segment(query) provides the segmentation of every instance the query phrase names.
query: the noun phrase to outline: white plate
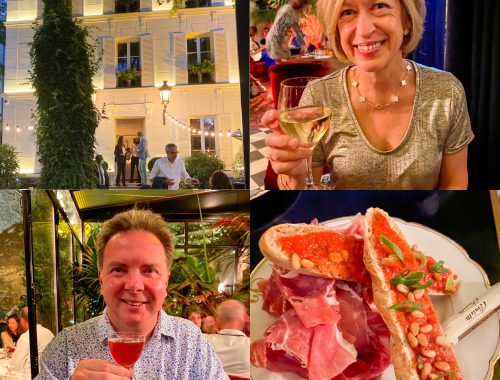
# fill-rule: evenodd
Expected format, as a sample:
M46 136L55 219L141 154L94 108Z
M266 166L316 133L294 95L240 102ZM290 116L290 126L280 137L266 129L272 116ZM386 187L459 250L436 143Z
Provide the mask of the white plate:
M455 270L459 275L461 279L458 291L451 296L433 297L433 302L441 321L453 315L466 306L478 295L484 292L490 285L486 274L479 264L472 260L461 246L446 236L428 227L418 224L406 222L393 217L410 244L417 244L419 249L437 260L442 260ZM492 380L494 365L500 355L500 329L498 316L495 314L455 345L454 350L464 380ZM264 258L252 272L250 293L251 305L251 341L261 339L266 328L276 319L262 309L262 297L256 284L258 279L267 279L271 273L271 264ZM276 373L251 366L251 376L253 380L301 380L302 378L290 372ZM338 228L349 224L353 217L344 217L321 223L324 226ZM382 375L381 380L395 380L392 364Z

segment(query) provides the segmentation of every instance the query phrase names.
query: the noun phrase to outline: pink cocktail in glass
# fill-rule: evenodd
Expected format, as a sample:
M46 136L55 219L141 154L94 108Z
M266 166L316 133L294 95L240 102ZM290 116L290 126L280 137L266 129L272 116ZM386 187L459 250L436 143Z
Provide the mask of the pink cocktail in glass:
M132 367L139 358L142 352L145 340L144 335L132 333L120 333L112 333L108 338L108 345L112 356L117 363L122 366L128 368Z

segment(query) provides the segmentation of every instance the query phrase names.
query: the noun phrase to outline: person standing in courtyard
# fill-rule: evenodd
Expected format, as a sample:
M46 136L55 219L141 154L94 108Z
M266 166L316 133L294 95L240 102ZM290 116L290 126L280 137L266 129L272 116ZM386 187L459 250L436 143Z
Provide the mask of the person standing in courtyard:
M126 186L125 181L126 154L126 149L123 142L123 136L119 136L115 148L114 152L116 165L116 172L115 185L118 187L121 179L123 186Z
M149 156L147 140L146 139L141 131L136 134L139 139L138 149L139 169L139 173L141 185L147 185L146 165L147 159Z
M141 183L141 177L139 171L139 159L138 155L139 139L137 136L136 139L135 137L131 146L131 154L130 175L130 182L133 183L134 181L135 174L137 171L138 182Z

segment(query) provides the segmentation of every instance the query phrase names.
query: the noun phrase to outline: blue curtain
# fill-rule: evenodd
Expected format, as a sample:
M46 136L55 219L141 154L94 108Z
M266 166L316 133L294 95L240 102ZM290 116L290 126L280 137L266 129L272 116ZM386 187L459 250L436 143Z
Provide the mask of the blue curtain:
M426 0L427 14L425 21L423 37L417 48L408 58L424 65L433 67L444 70L445 40L446 3L446 0Z

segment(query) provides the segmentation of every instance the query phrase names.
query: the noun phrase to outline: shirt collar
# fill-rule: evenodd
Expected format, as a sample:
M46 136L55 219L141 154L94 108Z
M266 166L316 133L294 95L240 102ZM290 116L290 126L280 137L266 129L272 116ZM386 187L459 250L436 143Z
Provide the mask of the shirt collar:
M231 329L223 329L218 332L219 335L236 335L247 336L241 330Z
M159 320L156 325L154 329L153 333L151 337L152 339L156 338L159 334L168 336L174 338L175 336L175 329L172 320L173 317L168 316L162 309L159 313ZM97 322L98 328L97 332L99 341L103 343L103 344L107 344L107 339L110 333L115 332L109 320L108 311L107 307L106 307L101 317Z

